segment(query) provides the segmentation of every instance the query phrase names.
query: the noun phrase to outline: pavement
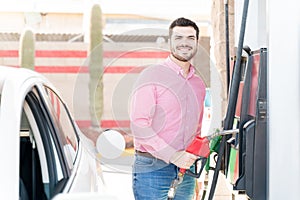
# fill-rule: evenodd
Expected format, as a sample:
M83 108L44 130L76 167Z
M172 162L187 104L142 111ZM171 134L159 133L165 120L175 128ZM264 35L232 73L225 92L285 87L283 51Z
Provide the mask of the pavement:
M125 150L125 152L118 158L114 159L110 159L98 158L101 160L102 166L103 175L105 183L106 189L109 193L111 193L115 195L121 200L134 200L134 198L132 190L132 177L131 173L132 169L133 157L134 153L132 148L129 148Z

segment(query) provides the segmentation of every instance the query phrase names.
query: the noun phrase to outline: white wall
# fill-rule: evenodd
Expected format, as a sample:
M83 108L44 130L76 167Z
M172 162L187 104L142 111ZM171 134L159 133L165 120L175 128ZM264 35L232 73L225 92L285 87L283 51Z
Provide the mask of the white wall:
M256 50L260 48L268 46L267 45L267 28L266 24L267 22L266 1L264 0L250 0L249 3L247 17L245 35L244 40L244 44L249 46L252 50ZM235 42L235 46L238 46L238 41L240 33L240 29L243 11L244 5L244 1L235 1L235 36L236 40Z
M300 52L300 15L298 3L292 0L287 0L283 1L270 1L268 6L269 18L269 93L269 148L269 200L280 200L284 199L293 200L299 199L300 177L300 104L300 99L299 95L300 91L299 84L300 76L299 72L300 68L300 62L299 58Z

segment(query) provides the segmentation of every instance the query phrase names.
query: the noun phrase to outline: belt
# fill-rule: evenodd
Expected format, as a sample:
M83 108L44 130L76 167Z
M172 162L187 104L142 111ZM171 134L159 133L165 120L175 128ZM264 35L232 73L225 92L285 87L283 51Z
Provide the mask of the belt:
M135 153L138 155L150 158L155 158L153 155L148 152L144 152L137 150L135 150Z

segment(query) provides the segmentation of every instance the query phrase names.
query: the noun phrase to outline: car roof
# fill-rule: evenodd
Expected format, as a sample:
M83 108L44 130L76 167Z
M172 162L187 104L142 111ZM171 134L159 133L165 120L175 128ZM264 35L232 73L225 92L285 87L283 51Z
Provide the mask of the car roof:
M0 65L0 83L3 83L7 78L12 77L18 77L22 79L26 79L31 76L39 76L37 73L29 69L24 68L20 68L7 66Z
M2 93L2 89L4 85L5 82L9 80L13 80L15 86L18 88L27 80L31 78L38 78L44 81L45 83L50 84L49 82L43 75L36 72L32 70L24 68L11 67L7 66L1 66L0 64L0 94Z

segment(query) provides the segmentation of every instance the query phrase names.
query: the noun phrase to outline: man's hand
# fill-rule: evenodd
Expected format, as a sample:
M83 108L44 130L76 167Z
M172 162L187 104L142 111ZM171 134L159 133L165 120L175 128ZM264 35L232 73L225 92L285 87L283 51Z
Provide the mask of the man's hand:
M174 153L169 161L178 167L180 168L189 169L193 164L197 158L198 157L194 155L185 151L179 151L175 153Z

